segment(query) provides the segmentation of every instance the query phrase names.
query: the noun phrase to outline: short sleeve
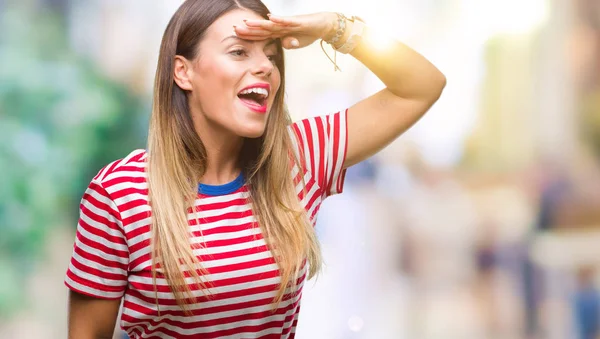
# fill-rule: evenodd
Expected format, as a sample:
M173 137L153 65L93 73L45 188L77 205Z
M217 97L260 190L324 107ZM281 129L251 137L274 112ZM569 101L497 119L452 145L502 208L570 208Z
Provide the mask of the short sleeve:
M344 164L347 148L347 109L332 114L308 118L296 122L291 125L291 132L293 132L293 141L300 158L307 170L310 171L321 190L320 194L323 198L343 192L343 188L346 170L344 168Z
M80 216L77 228L73 252L65 279L66 286L76 292L95 297L109 299L117 299L123 296L127 283L127 276L129 261L128 248L119 212L115 203L100 183L93 179L84 194L80 206Z

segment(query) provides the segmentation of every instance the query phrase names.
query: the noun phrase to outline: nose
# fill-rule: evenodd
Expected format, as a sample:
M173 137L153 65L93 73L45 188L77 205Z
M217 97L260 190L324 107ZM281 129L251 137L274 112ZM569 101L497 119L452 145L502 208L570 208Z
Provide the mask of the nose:
M268 56L263 53L259 53L259 54L256 58L254 65L253 72L251 72L255 75L260 76L265 76L267 77L271 75L275 66L272 62L268 57Z

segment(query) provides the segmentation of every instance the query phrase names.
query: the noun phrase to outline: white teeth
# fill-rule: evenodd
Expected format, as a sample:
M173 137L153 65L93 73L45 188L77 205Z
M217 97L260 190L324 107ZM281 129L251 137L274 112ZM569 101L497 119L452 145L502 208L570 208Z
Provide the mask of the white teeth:
M268 90L264 88L250 88L240 92L239 94L246 94L255 93L260 95L264 97L267 97L269 94Z

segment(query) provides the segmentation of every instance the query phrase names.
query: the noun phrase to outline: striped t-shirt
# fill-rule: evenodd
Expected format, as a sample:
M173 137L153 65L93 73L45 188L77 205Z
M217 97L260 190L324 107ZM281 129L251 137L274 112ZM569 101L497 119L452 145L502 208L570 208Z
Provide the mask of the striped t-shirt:
M273 311L271 304L280 283L279 272L271 253L267 247L247 199L249 192L242 176L227 184L216 186L200 184L196 205L201 223L197 225L194 213L189 218L192 235L202 231L203 237L192 238L193 244L203 238L203 246L194 247L203 267L207 269L211 295L207 296L196 289L193 293L198 302L189 306L194 315L187 315L176 305L174 297L164 279L157 278L159 318L151 271L149 203L145 171L147 153L143 150L137 150L125 157L106 166L94 177L82 198L73 253L64 283L72 290L92 297L123 300L120 326L133 338L294 338L299 313L302 290L307 270L306 264L300 272L296 289L287 291L277 310ZM302 154L306 169L304 175L305 191L301 180L296 188L300 200L314 226L318 210L325 197L342 191L345 173L343 168L347 144L346 110L334 114L304 119L288 127L296 153ZM297 165L290 174L296 179L302 178Z

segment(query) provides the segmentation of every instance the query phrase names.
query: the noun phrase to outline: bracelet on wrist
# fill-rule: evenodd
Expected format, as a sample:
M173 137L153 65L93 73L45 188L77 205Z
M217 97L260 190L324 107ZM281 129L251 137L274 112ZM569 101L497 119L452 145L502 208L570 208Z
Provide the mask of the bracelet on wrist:
M366 27L364 21L358 17L353 16L349 19L347 18L348 21L352 22L351 29L350 33L349 33L347 38L340 47L333 45L336 50L341 53L346 54L350 53L359 45L362 40L365 28Z
M337 22L338 24L332 37L324 37L321 41L321 47L323 51L329 59L334 65L334 71L341 70L337 64L337 52L347 54L353 51L360 42L361 42L365 27L364 21L355 15L349 18L340 13L335 13L338 18ZM325 50L323 43L324 41L331 45L334 51L334 58L332 59ZM352 22L352 29L345 41L340 41L345 35L347 25L346 21Z
M333 46L335 44L342 38L345 32L346 28L346 21L347 19L343 14L339 13L335 13L337 16L337 28L335 29L335 33L332 37L324 39L327 43Z

